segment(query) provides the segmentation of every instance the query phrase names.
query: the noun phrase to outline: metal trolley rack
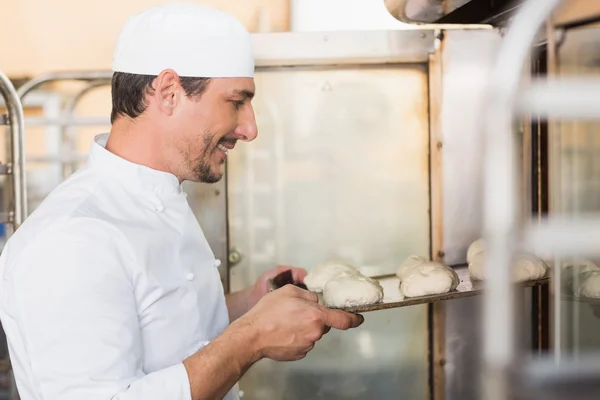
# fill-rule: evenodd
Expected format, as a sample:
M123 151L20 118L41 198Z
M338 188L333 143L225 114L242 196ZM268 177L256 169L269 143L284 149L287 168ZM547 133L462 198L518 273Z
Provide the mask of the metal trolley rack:
M0 93L4 99L4 103L8 112L6 115L0 115L0 125L8 125L8 149L9 159L0 164L0 174L11 177L8 181L9 185L4 190L10 193L6 208L3 212L0 221L2 223L8 224L11 230L9 234L18 228L23 221L27 214L26 203L26 189L24 171L24 153L23 149L24 131L24 123L23 110L20 99L14 87L8 78L4 74L0 73Z
M519 217L519 200L524 194L520 192L515 166L515 150L516 136L513 124L516 118L534 115L549 121L562 120L600 120L600 107L597 100L600 96L600 79L596 76L581 77L553 76L525 83L523 72L536 36L563 0L529 0L519 9L503 41L490 80L485 117L486 158L484 212L484 235L487 241L487 263L490 274L484 292L484 343L483 364L485 368L482 398L493 400L520 399L591 399L600 396L600 354L590 354L578 358L561 354L560 340L561 280L562 276L561 259L572 257L595 257L600 255L597 239L600 235L600 219L597 214L572 216L550 211L550 215L537 222ZM515 254L520 243L528 250L555 260L552 277L553 299L553 344L551 353L533 360L522 352L517 339L516 304L509 269L505 267ZM554 45L554 30L548 30L548 41L552 51Z
M4 195L2 201L3 209L0 213L0 224L4 225L7 237L11 235L22 223L27 215L26 188L24 169L24 153L23 149L24 127L23 109L18 95L12 83L4 74L0 71L0 91L7 113L0 115L0 125L6 126L5 137L7 159L0 162L0 175L7 177L2 188ZM0 363L0 373L7 379L11 379L10 364L7 353ZM10 396L15 399L14 385L9 381L11 388Z

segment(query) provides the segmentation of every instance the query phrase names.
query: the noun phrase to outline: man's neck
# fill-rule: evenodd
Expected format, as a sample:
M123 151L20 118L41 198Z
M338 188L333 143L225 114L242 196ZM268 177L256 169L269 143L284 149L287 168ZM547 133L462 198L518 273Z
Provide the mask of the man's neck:
M119 118L113 123L106 146L106 149L112 153L130 162L148 167L153 169L172 173L166 161L163 147L156 132L144 121L138 120L134 123L128 119L124 118Z

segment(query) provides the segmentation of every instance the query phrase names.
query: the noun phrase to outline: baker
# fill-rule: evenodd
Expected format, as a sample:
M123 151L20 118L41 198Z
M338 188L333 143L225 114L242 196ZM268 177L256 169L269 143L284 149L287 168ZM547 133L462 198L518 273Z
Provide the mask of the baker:
M224 13L197 5L172 3L147 10L129 19L118 37L113 62L111 131L94 139L87 164L56 188L11 237L0 257L0 318L7 335L10 355L21 400L164 400L237 399L236 383L252 364L263 358L295 361L305 356L328 328L349 329L361 325L363 317L319 306L315 294L290 285L269 294L267 280L288 267L279 267L262 275L250 289L224 296L215 259L182 191L182 181L215 183L222 178L224 162L238 141L251 142L258 134L251 102L255 90L250 35L238 21ZM296 280L302 281L307 271L291 267Z

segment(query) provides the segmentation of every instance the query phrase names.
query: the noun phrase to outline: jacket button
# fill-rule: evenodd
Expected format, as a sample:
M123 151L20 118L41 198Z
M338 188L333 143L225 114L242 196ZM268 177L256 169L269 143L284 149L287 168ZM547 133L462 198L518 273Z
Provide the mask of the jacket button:
M215 259L214 264L214 266L218 268L221 264L221 260L219 259Z
M194 273L190 272L186 274L185 278L187 281L191 281L193 280L195 276Z

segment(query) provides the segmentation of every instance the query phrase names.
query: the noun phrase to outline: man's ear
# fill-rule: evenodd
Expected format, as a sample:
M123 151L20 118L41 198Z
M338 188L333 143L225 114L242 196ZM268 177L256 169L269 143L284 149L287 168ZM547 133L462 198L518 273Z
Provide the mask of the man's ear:
M179 101L179 90L181 87L179 77L176 72L170 69L166 69L159 74L155 80L154 89L154 96L158 109L169 116L173 114L173 112Z

